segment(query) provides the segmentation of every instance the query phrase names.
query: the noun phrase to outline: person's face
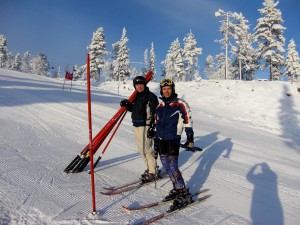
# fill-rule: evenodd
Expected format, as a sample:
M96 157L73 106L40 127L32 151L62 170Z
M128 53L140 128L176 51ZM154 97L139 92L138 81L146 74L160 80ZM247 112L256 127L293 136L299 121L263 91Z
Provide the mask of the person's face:
M165 98L169 98L172 94L172 87L170 86L164 86L166 87L162 87L162 91L163 95Z
M145 89L145 88L144 84L136 84L135 87L138 93L139 92L143 92Z

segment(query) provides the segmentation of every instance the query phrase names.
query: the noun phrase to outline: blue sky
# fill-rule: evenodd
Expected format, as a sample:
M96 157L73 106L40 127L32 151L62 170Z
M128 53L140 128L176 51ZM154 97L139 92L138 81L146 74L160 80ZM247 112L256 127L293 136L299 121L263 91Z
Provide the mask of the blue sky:
M178 37L183 48L183 39L190 30L195 36L199 47L203 47L203 53L199 58L199 66L203 69L206 56L210 54L214 55L223 51L215 40L222 37L218 30L220 25L219 20L213 14L219 9L234 12L242 12L251 24L251 30L255 27L257 19L261 16L258 11L262 6L263 0L0 0L0 34L6 35L8 48L14 55L18 52L22 54L28 50L34 56L41 52L48 56L48 60L56 66L60 65L62 69L69 64L84 65L88 47L93 34L99 27L103 27L106 38L108 50L111 50L111 44L120 40L123 27L127 29L128 44L131 62L142 62L145 49L149 49L152 41L154 45L156 57L157 76L160 75L161 62L164 58L172 42ZM291 37L295 40L298 52L300 52L300 34L299 30L300 16L299 12L300 0L281 0L278 7L282 12L285 27L286 47Z

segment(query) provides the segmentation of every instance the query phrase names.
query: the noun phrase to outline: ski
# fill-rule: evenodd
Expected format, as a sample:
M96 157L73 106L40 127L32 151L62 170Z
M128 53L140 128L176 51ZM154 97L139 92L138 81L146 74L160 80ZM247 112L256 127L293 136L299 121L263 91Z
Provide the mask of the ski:
M116 190L125 188L129 186L141 183L141 179L140 178L134 181L129 182L124 184L122 184L118 186L103 187L103 189L108 190ZM162 177L166 176L166 172L160 172L158 176L160 176L155 179L158 180L159 180L161 176ZM153 182L155 181L154 179Z
M109 195L114 195L119 194L133 190L138 189L142 187L153 183L155 180L154 180L150 182L144 183L143 184L140 180L136 182L133 182L124 186L124 184L121 188L121 186L117 187L112 187L112 189L107 189L103 191L100 192L101 194L111 196ZM156 181L158 181L165 178L169 178L168 177L167 175L160 177L156 179Z
M192 148L189 147L185 144L180 144L180 147L185 149L186 151L190 151L194 152L199 151L203 151L203 149L199 147L195 146Z
M143 205L135 206L126 206L122 205L122 208L126 211L134 211L150 208L162 205L167 203L171 201L172 200L165 201L167 200L162 200L152 203ZM193 197L203 193L209 191L209 189L203 189L197 192L192 194Z
M140 178L139 180L137 180L130 182L117 186L102 187L104 188L102 189L109 190L115 190L122 189L127 187L141 182Z
M167 210L164 212L158 215L148 219L144 220L140 222L134 223L131 225L147 225L151 223L155 222L164 218L166 218L172 215L180 210L182 210L195 205L206 200L207 199L213 195L205 195L205 196L198 198L189 204L181 208L173 210L174 211Z

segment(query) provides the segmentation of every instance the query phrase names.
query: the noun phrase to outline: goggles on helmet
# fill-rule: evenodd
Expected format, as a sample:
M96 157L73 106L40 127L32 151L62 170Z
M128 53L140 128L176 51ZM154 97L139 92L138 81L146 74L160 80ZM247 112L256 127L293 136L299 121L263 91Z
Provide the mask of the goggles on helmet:
M172 86L170 87L174 86L174 84L172 80L167 78L166 78L162 80L161 80L160 85L161 87L168 86Z

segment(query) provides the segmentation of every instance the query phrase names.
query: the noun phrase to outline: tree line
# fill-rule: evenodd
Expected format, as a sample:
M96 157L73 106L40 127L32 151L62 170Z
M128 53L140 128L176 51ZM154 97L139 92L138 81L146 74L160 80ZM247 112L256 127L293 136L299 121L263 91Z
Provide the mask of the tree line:
M170 78L176 81L188 81L200 78L201 74L208 79L230 79L253 80L258 70L269 69L269 80L279 80L286 76L294 80L298 79L300 75L300 61L295 42L292 38L289 42L286 54L284 47L286 40L284 36L284 28L281 12L277 7L279 3L272 0L264 0L262 9L258 9L262 17L257 20L257 24L251 33L249 22L242 13L232 12L226 12L220 9L215 14L216 17L221 18L219 31L224 36L220 39L215 41L221 45L222 52L214 56L208 55L205 61L205 67L200 71L198 60L202 52L202 48L198 47L196 39L191 30L183 39L183 48L178 38L172 42L164 60L161 62L160 75L166 78ZM93 34L90 45L87 48L90 55L90 60L91 76L94 81L100 81L102 75L104 80L122 81L140 75L145 74L150 68L156 75L156 57L154 49L153 41L150 46L150 55L147 48L144 53L144 60L139 68L135 66L134 62L130 62L127 32L124 26L120 40L111 45L111 50L107 48L105 35L103 27L99 27ZM31 59L28 51L24 53L23 57L18 53L14 58L12 53L8 52L5 35L0 35L0 67L26 72L32 72L41 75L49 76L50 65L45 54L41 53L37 56ZM85 79L86 65L80 66L74 65L74 77L77 79ZM50 76L59 76L58 71Z

